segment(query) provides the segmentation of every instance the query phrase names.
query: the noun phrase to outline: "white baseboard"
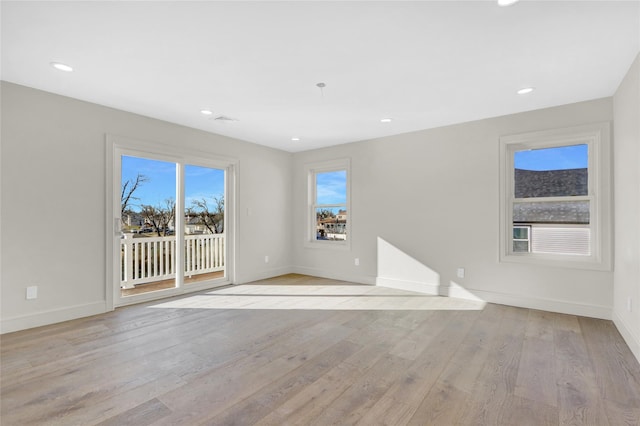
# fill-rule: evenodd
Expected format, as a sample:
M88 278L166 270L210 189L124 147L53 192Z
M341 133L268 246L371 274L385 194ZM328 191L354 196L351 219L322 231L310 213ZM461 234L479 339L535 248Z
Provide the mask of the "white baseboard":
M9 318L3 319L0 324L0 334L8 333L36 327L53 324L66 321L95 315L104 313L108 311L106 301L102 301L92 303L57 309Z
M384 278L376 278L376 285L417 292L448 297L493 303L525 308L603 319L611 319L611 308L606 306L580 304L550 299L543 299L525 296L470 289L455 285L445 286L420 282L407 281Z
M337 280L350 282L355 283L371 285L375 285L375 277L364 276L335 273L331 271L327 271L323 269L306 267L296 266L292 267L290 272L295 273L317 277Z
M640 363L640 336L636 335L623 319L614 311L613 314L613 321L615 325L627 344L630 349L638 361Z
M605 306L580 304L563 301L530 297L471 289L457 289L453 286L438 286L438 285L364 276L341 274L316 268L288 266L261 271L257 273L239 274L236 279L236 283L240 284L274 277L291 273L295 273L368 285L377 285L430 294L440 294L445 296L477 300L506 305L582 316L612 320L612 308ZM108 312L106 301L97 302L2 319L0 323L0 334L12 332L99 314ZM640 340L618 315L613 315L613 321L636 357L640 362Z
M438 295L440 286L438 284L434 284L422 282L417 282L404 280L400 280L388 278L377 277L375 281L376 286L386 287L403 290L421 293L431 295Z
M471 289L464 289L464 292L457 292L451 287L452 292L446 293L451 297L480 299L487 302L531 309L588 317L611 320L612 314L612 308L607 306L582 304L550 299L544 299L526 296ZM469 297L463 293L468 293L474 297Z
M284 266L286 267L281 267L264 270L257 272L243 273L239 273L236 275L235 284L243 284L255 281L267 279L291 273L293 272L293 268L289 266Z

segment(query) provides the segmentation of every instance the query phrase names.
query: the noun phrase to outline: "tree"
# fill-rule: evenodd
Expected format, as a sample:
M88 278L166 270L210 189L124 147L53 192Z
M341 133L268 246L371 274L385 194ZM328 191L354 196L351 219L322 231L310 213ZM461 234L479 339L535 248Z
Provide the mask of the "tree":
M316 212L317 220L322 220L335 217L335 214L329 209L320 209L320 210Z
M146 176L138 173L135 180L129 179L122 184L121 193L121 219L124 224L124 219L125 215L133 213L130 205L131 201L135 200L139 200L139 198L134 196L135 191L145 182L149 180Z
M202 224L213 234L224 232L224 197L213 197L213 199L215 206L209 206L206 199L196 200L192 201L192 207L188 209L188 216L197 217Z
M169 198L164 201L164 204L159 204L155 206L147 205L142 205L140 213L144 219L145 223L150 224L158 237L168 235L169 227L173 222L175 217L175 201L173 198Z

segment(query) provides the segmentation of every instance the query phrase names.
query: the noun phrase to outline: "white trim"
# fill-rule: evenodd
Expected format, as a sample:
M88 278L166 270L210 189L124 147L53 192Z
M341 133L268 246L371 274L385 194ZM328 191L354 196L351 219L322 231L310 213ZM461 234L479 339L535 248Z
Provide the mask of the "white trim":
M468 288L464 288L463 291L456 291L455 287L449 287L449 292L445 291L444 294L448 294L449 297L453 297L474 300L482 300L486 302L511 306L573 315L603 319L611 320L612 312L612 308L608 306L576 303L562 300L541 298L502 293Z
M236 284L244 284L256 281L264 280L292 273L293 268L289 266L280 267L264 270L260 272L255 272L243 274L238 274L237 277Z
M634 333L632 328L628 326L626 322L614 311L613 314L613 322L627 344L631 351L640 363L640 337Z
M431 283L402 280L387 278L377 277L375 280L375 286L385 287L421 293L435 296L439 295L440 289L440 285Z
M181 288L154 291L138 294L135 298L131 297L122 298L119 302L117 308L171 297L180 296L203 291L210 290L220 287L231 285L231 283L227 280L220 281L212 280L210 281L204 281L201 283L193 283Z
M105 282L104 284L106 309L110 311L114 310L114 301L115 289L113 288L114 274L120 273L112 264L117 252L121 248L115 243L114 233L119 230L120 222L118 221L117 228L115 222L121 214L115 212L114 199L114 175L120 175L120 164L117 165L118 172L114 173L115 144L113 139L107 133L105 137L105 231L104 236L106 244L105 257Z
M309 248L322 248L344 250L351 250L352 228L351 193L351 162L350 158L338 159L309 163L305 164L304 168L307 181L307 192L306 225L304 241L304 247ZM316 239L316 214L315 210L316 202L316 184L315 177L317 173L321 173L335 171L346 170L346 208L347 212L346 233L347 236L346 241L320 241Z
M185 256L185 234L184 218L185 208L183 199L185 194L185 162L176 162L176 180L174 214L174 234L176 241L176 251L175 266L176 270L175 277L175 286L184 292L184 274L186 261ZM119 298L120 306L124 298ZM183 271L180 273L177 271Z
M499 225L500 236L499 243L499 261L535 264L592 270L611 270L611 204L611 127L609 122L588 125L505 136L500 138ZM513 216L512 203L520 200L513 197L513 154L516 150L587 144L589 152L588 157L588 195L584 197L572 197L572 200L590 200L591 255L562 255L531 253L513 253L512 248L512 232ZM566 197L553 197L526 201L565 201Z
M331 279L341 281L370 285L375 285L376 281L376 277L359 275L338 274L322 269L309 267L293 266L290 273L294 273L316 277Z
M0 334L2 334L53 324L76 319L105 313L111 311L108 307L106 301L100 301L91 303L55 309L7 318L3 319L0 325Z

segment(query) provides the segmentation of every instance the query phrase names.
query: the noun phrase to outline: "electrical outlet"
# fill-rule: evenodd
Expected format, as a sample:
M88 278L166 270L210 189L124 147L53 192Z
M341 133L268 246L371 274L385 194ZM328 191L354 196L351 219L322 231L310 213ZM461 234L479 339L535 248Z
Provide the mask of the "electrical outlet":
M465 276L465 269L463 268L458 268L457 271L457 277L460 278L464 278Z
M269 263L269 257L267 254L264 258L265 263Z
M628 297L627 302L627 308L628 312L632 312L632 298L630 297Z
M26 288L26 299L29 300L37 299L38 295L38 287L36 286L30 286Z
M355 258L354 262L355 266L359 266L360 265L360 261L359 258Z

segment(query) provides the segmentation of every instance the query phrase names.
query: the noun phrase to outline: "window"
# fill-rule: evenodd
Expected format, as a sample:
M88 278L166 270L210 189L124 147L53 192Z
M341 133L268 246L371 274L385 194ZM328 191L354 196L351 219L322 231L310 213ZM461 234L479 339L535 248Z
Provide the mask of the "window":
M309 192L308 197L309 201L308 238L307 242L312 246L322 246L349 247L350 242L349 173L349 159L307 165Z
M501 260L600 269L608 269L610 264L610 241L609 222L610 218L609 181L609 125L605 124L501 137Z
M513 230L513 252L529 252L531 248L530 243L530 234L531 226L516 226L514 223Z

